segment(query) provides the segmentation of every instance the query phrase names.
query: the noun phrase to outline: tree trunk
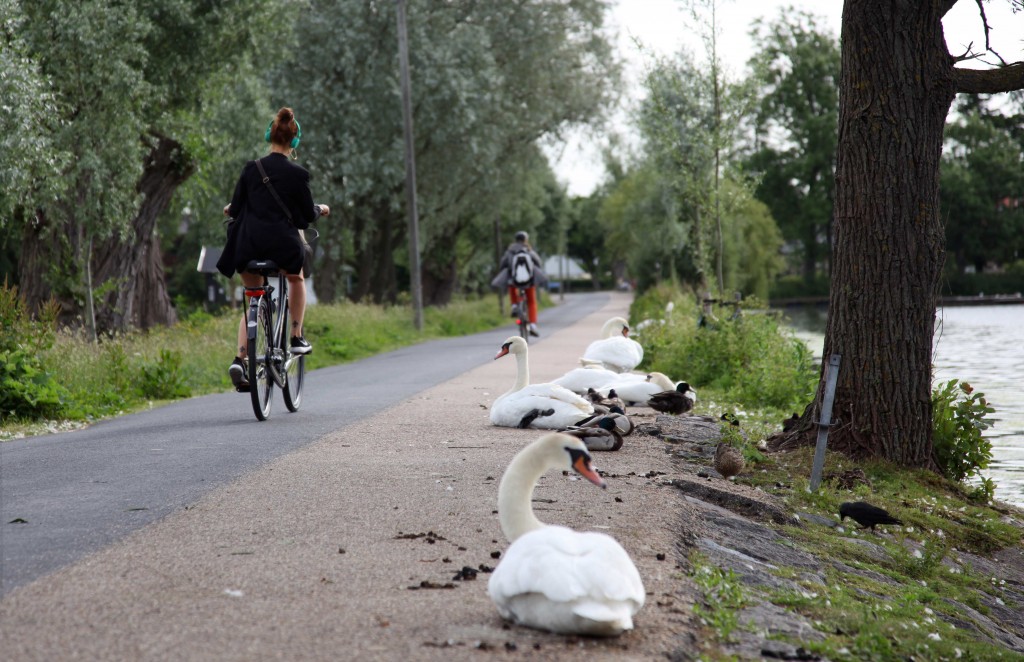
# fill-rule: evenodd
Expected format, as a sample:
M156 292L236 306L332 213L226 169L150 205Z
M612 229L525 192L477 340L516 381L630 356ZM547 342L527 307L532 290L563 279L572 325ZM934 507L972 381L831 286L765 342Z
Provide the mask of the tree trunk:
M439 260L432 258L424 262L422 272L423 303L427 306L443 306L450 303L458 282L457 263L455 256L451 254L443 263Z
M155 226L161 213L166 210L174 191L194 172L194 165L186 160L179 143L165 136L153 134L151 138L151 150L137 188L142 197L141 207L132 222L134 237L126 241L116 236L98 246L94 252L94 282L98 285L111 282L117 284L104 298L97 311L97 326L104 331L122 331L130 327L147 328L161 324L167 325L176 322L176 315L166 285L159 239Z
M37 212L31 222L21 224L24 229L21 237L18 262L19 292L32 314L38 313L42 304L53 298L60 304L61 312L58 321L62 324L70 324L80 320L81 310L71 290L64 286L67 281L53 280L49 276L54 273L67 277L67 271L76 269L73 261L67 258L67 252L60 234L50 227L50 220L43 212Z
M459 283L458 266L459 258L456 248L458 238L469 224L468 219L461 217L455 221L450 222L435 232L426 245L423 254L421 270L421 280L423 303L428 306L443 306L449 304Z
M314 287L318 300L324 303L337 301L345 285L343 242L344 240L336 225L337 236L323 228L318 228L321 232L318 245L321 254L316 264L316 270L314 274Z
M812 285L817 274L817 267L819 248L817 241L818 224L814 223L810 223L807 228L804 240L804 264L803 268L805 284Z
M373 222L368 222L360 216L354 225L355 263L358 280L351 294L352 301L360 301L367 297L374 303L394 303L397 297L397 279L395 271L394 251L397 244L404 236L404 220L384 204L374 207Z
M842 355L829 448L859 457L878 456L907 467L932 467L931 364L936 300L943 259L943 230L938 212L939 167L945 119L954 97L952 62L945 49L939 2L894 2L890 0L846 0L842 25L842 63L832 277L824 356ZM805 410L799 429L770 440L775 448L814 442L814 425L825 385L822 379L814 406Z

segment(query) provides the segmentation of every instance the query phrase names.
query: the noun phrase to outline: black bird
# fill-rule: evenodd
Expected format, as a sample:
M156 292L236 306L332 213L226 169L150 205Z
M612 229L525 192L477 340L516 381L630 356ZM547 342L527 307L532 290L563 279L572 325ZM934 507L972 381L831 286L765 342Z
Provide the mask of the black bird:
M653 409L660 412L678 415L690 411L693 407L696 397L695 393L686 382L679 382L675 390L663 391L652 395L646 404Z
M841 504L839 511L842 521L848 516L862 526L861 528L870 528L874 531L876 525L883 524L888 524L903 525L902 521L890 515L886 510L862 501L860 502L846 502Z
M787 432L795 428L800 421L800 415L794 412L792 416L784 420L782 425L783 425L782 431Z

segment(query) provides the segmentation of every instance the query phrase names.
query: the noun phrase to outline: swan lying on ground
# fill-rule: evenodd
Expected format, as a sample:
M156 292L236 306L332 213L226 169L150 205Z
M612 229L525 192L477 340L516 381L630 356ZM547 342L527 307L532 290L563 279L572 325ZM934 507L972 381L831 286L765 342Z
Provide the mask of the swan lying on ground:
M676 389L676 385L666 374L659 372L651 372L642 379L637 379L631 374L623 375L626 379L609 383L596 390L601 394L607 396L611 390L615 390L618 396L627 404L645 404L655 393Z
M621 376L618 372L606 369L598 365L587 365L589 366L572 369L550 383L562 386L578 394L584 394L591 388L598 389Z
M614 538L598 532L578 532L562 526L545 525L534 516L531 503L534 486L547 470L574 470L594 484L605 487L604 481L592 467L590 455L582 441L562 433L548 433L518 453L505 471L499 487L498 510L502 529L511 544L488 582L488 592L502 617L520 624L557 633L602 636L614 636L633 628L632 617L645 603L645 591L638 571L628 554Z
M529 384L528 346L525 340L517 335L507 339L495 357L497 359L508 354L515 355L517 366L517 379L512 389L496 399L490 408L490 420L493 425L506 427L559 429L571 426L593 414L595 409L588 400L563 387L551 383Z
M607 321L602 328L600 339L590 343L581 360L584 365L591 365L597 361L606 369L621 373L630 371L642 362L644 353L641 345L628 337L629 327L625 319L621 317L614 317Z

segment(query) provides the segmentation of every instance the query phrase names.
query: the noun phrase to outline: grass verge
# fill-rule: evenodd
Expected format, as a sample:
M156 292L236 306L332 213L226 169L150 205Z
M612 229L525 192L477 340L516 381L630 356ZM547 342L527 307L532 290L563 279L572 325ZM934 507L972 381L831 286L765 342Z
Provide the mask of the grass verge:
M198 312L174 326L121 334L92 343L82 330L60 329L33 323L33 364L25 367L19 358L20 374L10 380L13 389L25 388L21 411L12 407L0 414L0 440L73 429L100 419L152 407L171 400L231 389L226 369L236 352L236 335L240 313L231 311L216 315ZM305 335L316 347L307 361L307 370L349 362L427 340L470 334L512 324L500 313L494 296L456 301L446 306L426 308L423 331L415 330L411 308L350 303L310 306L305 319ZM43 384L51 403L45 409L31 405L39 399L34 381ZM19 324L28 329L27 317L19 316Z

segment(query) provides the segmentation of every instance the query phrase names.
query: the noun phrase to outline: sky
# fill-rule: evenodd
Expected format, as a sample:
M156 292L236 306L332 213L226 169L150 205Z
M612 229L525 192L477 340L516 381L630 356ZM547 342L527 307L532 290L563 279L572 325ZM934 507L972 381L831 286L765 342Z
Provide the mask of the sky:
M635 41L642 43L645 52L667 57L676 53L682 45L699 58L704 49L699 39L687 25L693 25L679 0L615 0L608 26L617 34L616 44L619 55L625 62L625 99L634 105L642 95L640 83L648 55L642 54ZM839 38L843 0L719 0L719 50L728 74L736 80L746 75L746 61L754 54L748 33L753 20L759 17L774 21L785 7L793 7L816 16L819 27L830 31ZM600 147L606 138L573 131L567 141L550 146L547 151L558 177L573 195L589 195L604 177ZM1020 36L1024 15L1011 16L1009 0L994 0L985 5L989 24L994 28L992 42L1007 61L1024 59L1024 41ZM974 0L960 0L943 21L951 53L963 53L968 42L984 43L980 20ZM626 110L619 110L612 124L616 130L629 136Z

